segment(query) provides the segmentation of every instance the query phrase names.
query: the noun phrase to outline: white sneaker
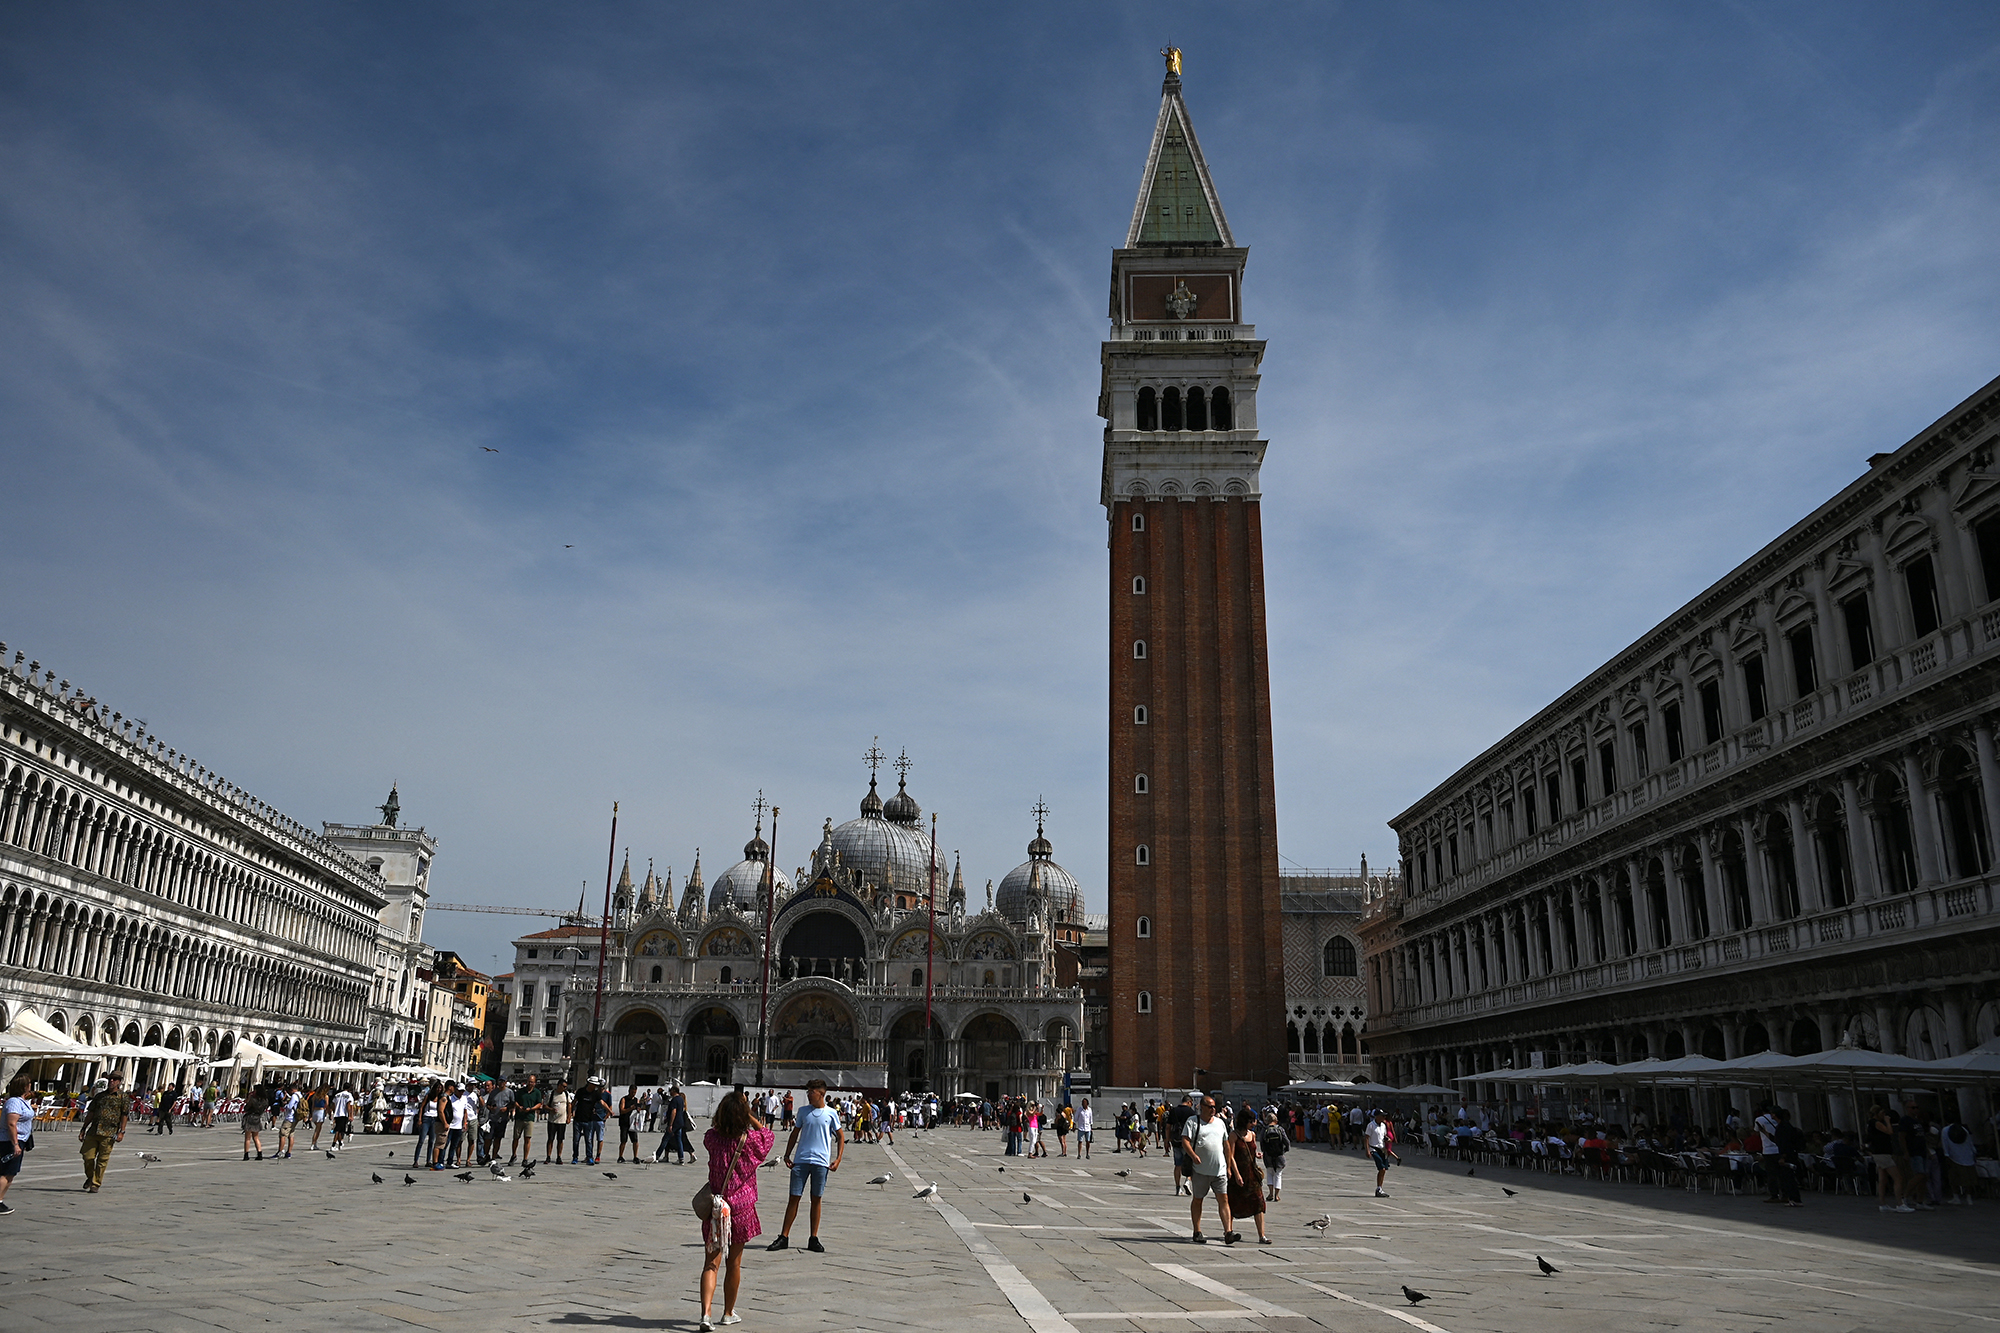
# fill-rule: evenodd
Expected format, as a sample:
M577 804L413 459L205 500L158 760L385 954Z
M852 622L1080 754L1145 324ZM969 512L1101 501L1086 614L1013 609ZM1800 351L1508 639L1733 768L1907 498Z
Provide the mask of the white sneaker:
M711 1320L708 1316L704 1315L700 1322L699 1329L699 1333L713 1333L714 1326Z
M1905 1203L1901 1203L1890 1211L1901 1213L1912 1213L1918 1210Z
M1378 1187L1374 1192L1374 1197L1381 1198L1385 1198L1389 1197L1386 1191Z
M736 1324L741 1322L741 1316L733 1313L728 1313L723 1316L720 1322L724 1326Z

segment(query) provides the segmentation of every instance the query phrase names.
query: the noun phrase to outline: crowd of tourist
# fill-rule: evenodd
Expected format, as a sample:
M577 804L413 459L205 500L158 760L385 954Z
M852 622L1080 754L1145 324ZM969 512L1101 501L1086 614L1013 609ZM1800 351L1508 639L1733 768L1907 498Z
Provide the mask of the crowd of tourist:
M1881 1211L1909 1213L1948 1204L1969 1206L1978 1192L1980 1156L1993 1157L2000 1117L1983 1127L1928 1112L1914 1100L1897 1110L1882 1103L1869 1108L1860 1132L1834 1127L1807 1132L1796 1125L1788 1108L1768 1103L1749 1115L1732 1108L1718 1126L1691 1125L1677 1113L1656 1126L1642 1109L1632 1113L1629 1124L1604 1120L1583 1109L1560 1124L1521 1118L1505 1124L1488 1108L1462 1108L1452 1117L1434 1107L1409 1126L1436 1153L1470 1161L1519 1166L1578 1176L1711 1188L1741 1195L1762 1191L1767 1202L1800 1208L1804 1187L1875 1195Z

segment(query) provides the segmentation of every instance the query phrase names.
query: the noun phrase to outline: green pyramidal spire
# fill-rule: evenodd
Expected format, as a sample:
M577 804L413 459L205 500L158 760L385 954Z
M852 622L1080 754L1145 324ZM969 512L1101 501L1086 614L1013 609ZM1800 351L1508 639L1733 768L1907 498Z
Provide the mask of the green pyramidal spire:
M1163 85L1161 106L1125 246L1215 244L1233 247L1234 243L1181 94L1181 79L1171 63Z

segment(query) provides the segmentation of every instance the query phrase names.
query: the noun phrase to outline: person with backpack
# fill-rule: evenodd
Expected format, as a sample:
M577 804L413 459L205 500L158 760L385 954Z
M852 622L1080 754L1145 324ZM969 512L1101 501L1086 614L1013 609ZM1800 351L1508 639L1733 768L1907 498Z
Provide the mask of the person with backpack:
M1271 1202L1280 1201L1285 1158L1290 1146L1290 1141L1273 1108L1264 1113L1260 1144L1265 1166L1266 1199Z

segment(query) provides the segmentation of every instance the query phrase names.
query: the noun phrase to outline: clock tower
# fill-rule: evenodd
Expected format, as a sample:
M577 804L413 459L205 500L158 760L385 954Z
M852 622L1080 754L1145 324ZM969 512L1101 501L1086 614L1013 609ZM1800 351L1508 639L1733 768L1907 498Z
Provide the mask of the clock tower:
M1257 430L1256 397L1265 345L1245 321L1241 286L1248 250L1236 246L1182 98L1179 52L1170 48L1158 117L1124 246L1112 254L1109 338L1102 344L1103 502L1109 524L1111 1076L1113 1086L1216 1086L1225 1080L1285 1083L1284 988L1260 518L1260 467L1266 447Z

